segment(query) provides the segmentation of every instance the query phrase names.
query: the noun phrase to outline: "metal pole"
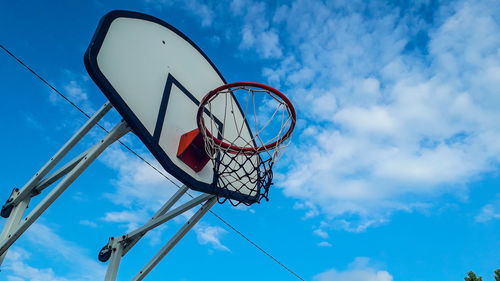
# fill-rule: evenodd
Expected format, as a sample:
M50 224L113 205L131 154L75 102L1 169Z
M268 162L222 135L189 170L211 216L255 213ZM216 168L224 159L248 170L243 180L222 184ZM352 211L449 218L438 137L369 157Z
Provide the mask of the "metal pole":
M73 159L56 171L49 175L33 188L32 195L41 193L41 191L49 186L64 176L72 170L86 155L91 148L89 148L89 149Z
M213 195L207 194L203 194L185 203L171 211L152 220L145 224L141 227L129 233L116 239L125 240L136 237L136 236L141 235L154 228L175 217L183 213L201 203L213 197Z
M112 247L112 252L109 264L106 273L104 281L112 281L116 280L120 263L122 257L123 245L121 242L116 243L116 241L114 241Z
M130 129L124 120L122 121L114 127L107 136L102 139L99 143L95 144L85 157L81 160L67 176L63 179L59 183L25 218L23 222L5 239L0 244L0 255L7 251L7 250L34 221L61 195L66 189L109 145L130 131Z
M186 193L189 188L185 185L183 185L183 186L179 188L173 196L154 214L150 221L150 222L153 221L160 216L166 213L182 196L182 195ZM125 246L123 250L123 256L126 255L131 248L147 233L145 232L142 234L140 234L134 237L129 239L128 243Z
M16 205L31 193L33 187L41 181L47 174L87 133L113 106L107 101L71 138L67 142L35 175L30 179L20 191L18 195L14 199L12 203L14 205Z
M189 188L185 185L183 185L183 186L179 188L175 194L156 212L153 216L151 220L153 220L166 213L187 191Z
M143 268L131 281L138 281L143 279L165 256L187 233L208 211L216 202L216 198L217 197L213 196L183 225L183 226L167 243Z
M1 215L8 219L0 235L1 246L8 239L12 239L15 231L21 220L33 195L37 194L47 186L54 182L76 165L81 160L77 160L76 163L69 163L57 171L53 177L49 177L40 183L40 180L44 178L55 166L83 137L113 106L107 101L59 150L20 190L15 188L6 203L2 208ZM0 253L0 266L5 258L7 250L10 245L6 247L2 246ZM68 170L64 170L65 166ZM16 237L12 242L17 239Z
M11 234L13 231L19 224L29 203L31 198L29 197L24 200L18 203L18 204L12 211L8 219L0 236L0 241L4 241L5 239L10 238ZM0 256L0 265L2 264L7 252L8 251L4 251Z

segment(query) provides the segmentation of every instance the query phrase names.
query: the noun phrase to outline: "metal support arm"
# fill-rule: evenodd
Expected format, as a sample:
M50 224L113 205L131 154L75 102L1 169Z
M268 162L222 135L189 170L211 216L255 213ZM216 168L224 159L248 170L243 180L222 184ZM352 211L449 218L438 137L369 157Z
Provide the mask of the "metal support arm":
M89 152L74 168L35 208L25 217L23 222L11 233L7 235L7 238L0 242L0 254L3 254L27 229L66 189L104 150L107 147L115 141L130 131L130 129L125 121L121 121L106 137L92 147Z
M103 105L75 134L20 190L14 189L11 195L2 209L1 215L8 218L6 223L0 236L0 264L2 263L8 249L40 216L95 159L111 144L130 131L130 129L124 120L118 124L99 142L64 165L52 174L48 176L47 175L62 159L97 123L112 107L109 102ZM41 191L60 179L62 179L31 212L23 219L24 214L32 197L41 193Z
M218 200L213 196L183 225L183 226L165 245L140 271L131 281L136 281L143 280L144 278L168 253L194 226L208 211Z
M151 220L143 226L127 234L120 237L121 240L126 240L130 238L133 238L139 235L144 234L150 230L162 224L191 209L201 203L206 201L214 195L207 194L203 194L185 203L171 211L154 219Z
M189 188L185 185L182 186L182 187L178 189L176 193L154 214L150 221L152 221L164 214L170 209L171 209L176 202L186 193ZM129 239L124 247L123 253L122 256L123 256L147 233L143 233Z
M73 159L52 174L48 176L44 179L32 189L30 196L32 197L38 195L46 188L64 176L72 170L88 153L91 148L89 149ZM5 218L9 217L10 213L15 206L13 200L14 196L19 196L19 189L14 188L12 193L8 200L2 207L1 216Z
M107 102L82 126L54 156L31 178L20 191L18 195L13 199L13 204L15 205L21 201L29 195L34 187L44 178L75 145L94 127L97 123L113 106L108 102Z
M198 210L174 236L155 256L138 275L137 280L142 280L163 257L169 252L215 203L216 199L214 195L203 194L186 202L173 210L169 211L187 190L189 187L183 186L156 212L152 219L141 227L125 235L117 237L111 237L108 242L99 253L99 260L103 262L109 260L108 268L105 277L105 281L115 281L118 273L118 270L121 259L147 232L164 223L204 202L203 206Z

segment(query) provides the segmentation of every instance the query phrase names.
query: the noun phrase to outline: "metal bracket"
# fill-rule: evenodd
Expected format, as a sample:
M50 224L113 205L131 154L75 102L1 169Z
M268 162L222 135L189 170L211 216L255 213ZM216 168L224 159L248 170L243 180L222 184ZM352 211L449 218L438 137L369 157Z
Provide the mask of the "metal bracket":
M216 202L216 198L214 195L204 194L198 196L169 211L188 189L188 187L184 185L163 205L147 223L135 230L127 234L117 237L111 237L106 245L101 249L99 255L99 260L103 262L109 260L108 268L105 277L105 281L115 281L117 276L119 265L122 257L126 255L131 248L149 231L204 202L200 208L185 224L167 243L144 267L132 280L142 280L160 261L184 236L206 213Z
M126 122L122 120L100 141L87 150L64 165L56 171L49 175L48 174L74 147L97 123L112 107L111 103L107 102L86 122L32 178L20 189L15 188L6 203L2 208L1 215L6 218L8 218L0 235L0 264L2 263L9 248L40 216L95 159L111 144L129 132L130 129ZM62 179L22 221L22 219L32 197L38 195L46 188L54 183L61 178Z
M11 193L11 194L4 205L2 207L0 214L2 217L7 218L9 217L13 209L14 205L12 204L13 198L14 198L16 193L19 193L19 189L18 188L14 188Z

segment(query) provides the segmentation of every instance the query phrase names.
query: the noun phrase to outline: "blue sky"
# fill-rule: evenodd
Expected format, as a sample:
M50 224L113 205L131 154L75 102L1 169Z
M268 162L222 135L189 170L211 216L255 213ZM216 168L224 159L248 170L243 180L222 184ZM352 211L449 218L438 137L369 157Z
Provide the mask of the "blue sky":
M292 143L276 167L278 173L268 201L245 209L216 204L213 210L305 279L319 281L461 280L470 269L492 281L493 270L500 268L500 144L500 92L500 3L496 1L415 1L410 5L396 1L255 1L148 0L142 1L1 1L0 6L0 44L8 48L90 114L96 111L106 100L86 73L82 58L100 17L112 9L125 9L151 14L175 26L197 43L217 66L228 82L247 80L267 83L285 92L294 103L299 117ZM11 248L0 274L0 280L102 280L107 265L97 262L97 253L110 236L117 236L144 223L177 188L119 145L112 145ZM0 55L1 96L0 111L2 157L0 198L7 199L13 187L21 187L87 119L2 51ZM210 214L148 275L148 280L293 280L297 279ZM122 261L118 280L130 279L185 220L184 216L150 233ZM130 134L123 139L148 160L155 161L137 138ZM79 148L84 149L104 134L94 129ZM114 111L102 123L108 129L120 119Z

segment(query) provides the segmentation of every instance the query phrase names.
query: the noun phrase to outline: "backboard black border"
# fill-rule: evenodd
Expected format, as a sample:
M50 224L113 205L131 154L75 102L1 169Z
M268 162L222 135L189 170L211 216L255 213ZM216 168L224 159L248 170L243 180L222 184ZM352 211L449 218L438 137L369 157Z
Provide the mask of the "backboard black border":
M118 18L128 18L145 20L156 23L165 27L177 34L193 46L210 64L217 73L223 82L227 82L213 63L199 47L184 34L169 24L159 19L152 16L136 12L120 10L114 10L105 15L100 21L90 44L84 55L84 64L90 76L115 108L129 125L133 131L141 140L163 167L164 169L190 188L199 191L212 194L217 193L213 185L198 181L194 179L181 169L174 164L159 145L157 138L149 133L148 131L124 101L99 69L97 62L97 56L103 43L105 37L113 21ZM255 196L249 196L225 190L223 196L248 204L258 202L260 194L260 189Z

